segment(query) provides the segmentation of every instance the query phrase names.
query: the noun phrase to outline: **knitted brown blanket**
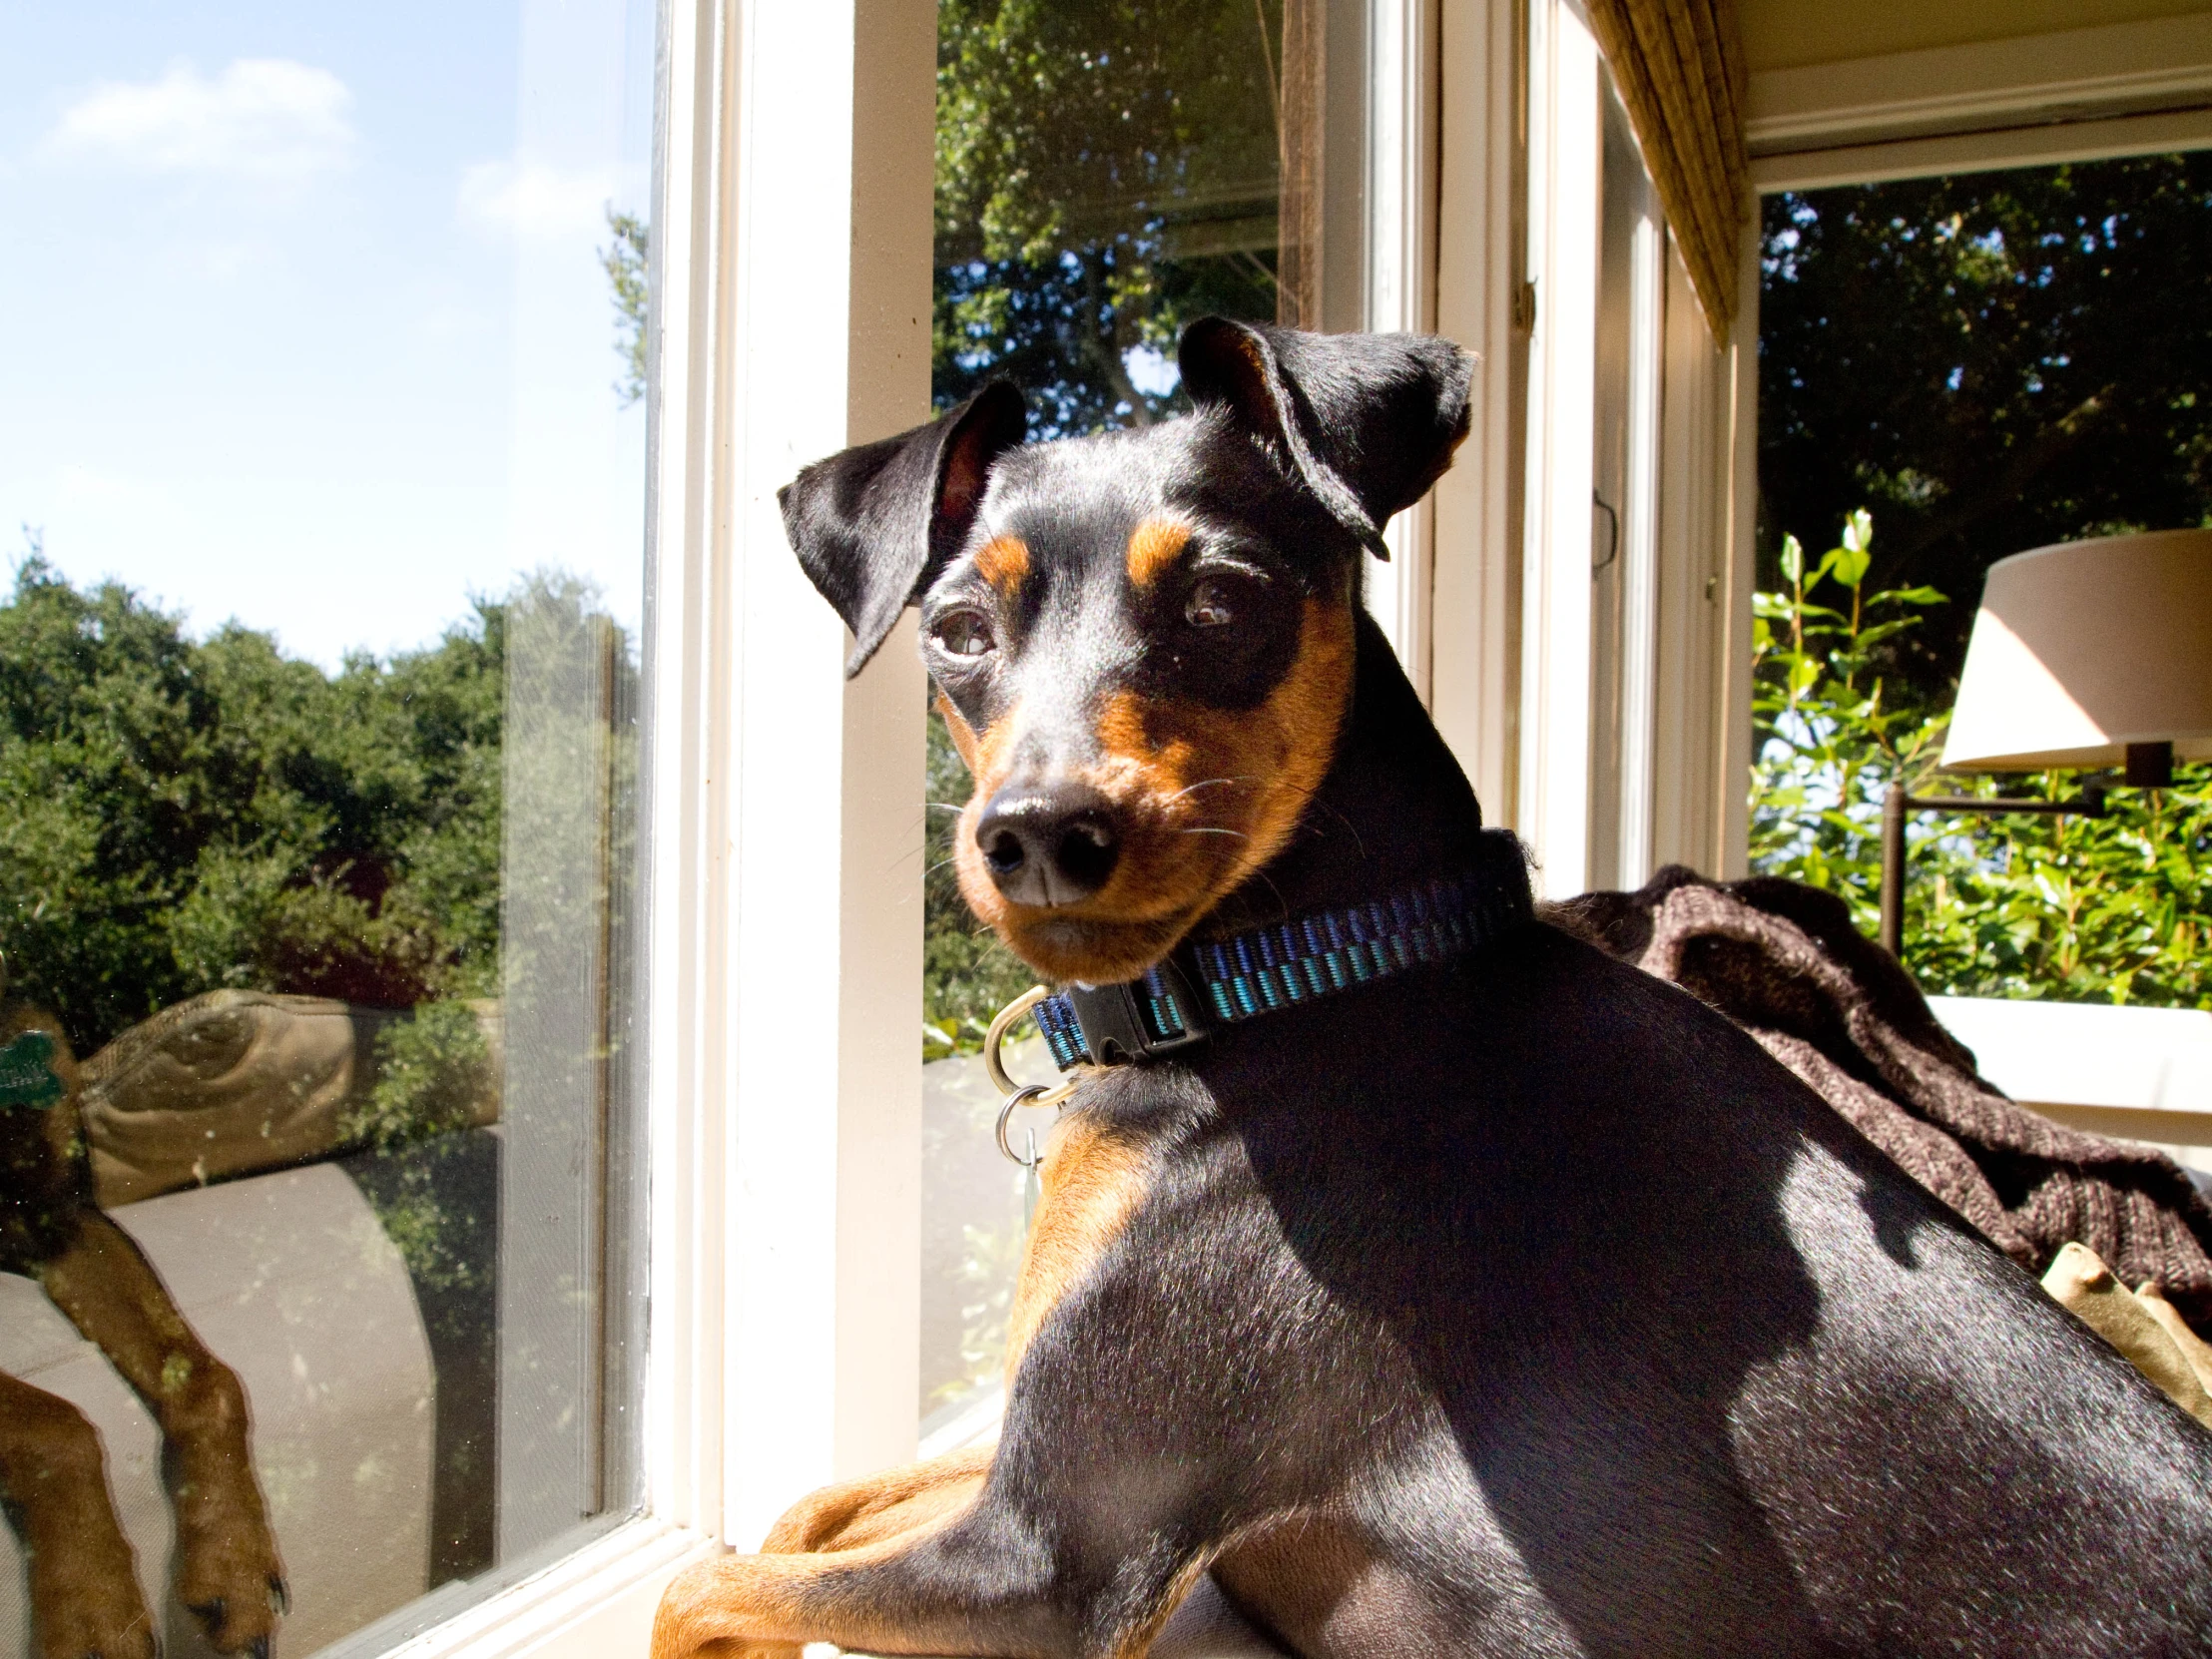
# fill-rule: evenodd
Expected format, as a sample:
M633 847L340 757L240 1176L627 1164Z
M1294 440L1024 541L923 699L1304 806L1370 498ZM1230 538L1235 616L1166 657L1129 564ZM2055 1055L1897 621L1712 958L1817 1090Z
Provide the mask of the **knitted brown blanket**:
M2088 1245L2129 1286L2153 1280L2196 1331L2212 1334L2212 1208L2177 1164L2154 1150L2058 1126L2004 1096L1979 1077L1972 1053L1941 1028L1913 980L1887 952L1856 930L1842 899L1784 878L1759 877L1719 885L1672 864L1636 893L1597 892L1541 908L1544 919L1688 990L1739 1024L1904 1169L2029 1272L2039 1276L2068 1240Z

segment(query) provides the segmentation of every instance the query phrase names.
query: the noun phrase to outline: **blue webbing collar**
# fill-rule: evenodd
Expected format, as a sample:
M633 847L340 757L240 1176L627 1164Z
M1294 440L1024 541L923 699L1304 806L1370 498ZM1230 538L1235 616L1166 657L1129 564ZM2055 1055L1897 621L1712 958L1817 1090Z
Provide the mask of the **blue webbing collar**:
M1061 1071L1086 1063L1112 1065L1171 1054L1204 1042L1211 1030L1371 984L1411 968L1452 961L1528 918L1532 907L1526 865L1518 840L1506 831L1486 830L1480 864L1464 874L1432 880L1374 900L1264 925L1217 940L1184 944L1139 979L1094 987L1078 985L1040 1001L1033 1013Z

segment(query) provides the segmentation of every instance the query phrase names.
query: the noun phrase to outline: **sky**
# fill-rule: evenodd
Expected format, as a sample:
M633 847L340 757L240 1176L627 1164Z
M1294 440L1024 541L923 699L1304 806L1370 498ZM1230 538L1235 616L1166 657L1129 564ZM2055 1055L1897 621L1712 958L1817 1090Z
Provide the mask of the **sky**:
M275 633L285 652L334 667L347 651L391 652L427 643L527 570L562 569L592 578L616 616L635 623L643 587L644 409L621 406L615 308L595 251L607 244L606 205L643 213L650 181L651 0L386 0L372 7L289 0L0 6L0 212L9 228L0 288L0 578L9 578L33 537L71 581L121 580L205 634L231 620Z

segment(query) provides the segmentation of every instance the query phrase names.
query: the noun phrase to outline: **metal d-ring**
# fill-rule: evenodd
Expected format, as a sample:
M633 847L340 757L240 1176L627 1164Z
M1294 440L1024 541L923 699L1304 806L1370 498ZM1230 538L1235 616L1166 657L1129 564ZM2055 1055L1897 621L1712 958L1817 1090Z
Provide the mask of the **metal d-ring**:
M1023 1089L1006 1073L1000 1053L1001 1045L1008 1030L1050 994L1046 987L1038 984L1023 993L998 1012L988 1029L982 1052L987 1073L995 1087L1004 1095L1012 1095Z
M1055 1085L1016 1083L1005 1070L1000 1049L1007 1031L1050 994L1041 984L1023 993L999 1012L986 1033L982 1055L989 1078L1006 1098L997 1117L993 1138L1003 1156L1028 1172L1033 1190L1042 1160L1033 1132L1027 1140L1031 1156L1025 1157L1014 1152L1009 1140L1008 1127L1012 1112L1021 1106L1062 1107L1074 1090L1074 1078ZM1033 1213L1036 1196L1032 1189L1026 1193L1025 1210Z

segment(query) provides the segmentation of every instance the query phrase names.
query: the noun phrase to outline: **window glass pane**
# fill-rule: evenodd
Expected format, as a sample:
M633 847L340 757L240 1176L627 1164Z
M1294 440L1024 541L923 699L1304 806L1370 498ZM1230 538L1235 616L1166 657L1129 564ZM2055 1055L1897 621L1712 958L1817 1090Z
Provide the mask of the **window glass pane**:
M988 0L939 0L934 402L944 409L993 376L1011 377L1029 397L1033 438L1160 420L1181 410L1174 343L1182 324L1205 314L1355 327L1359 313L1363 5L1334 0L1160 0L1003 7ZM990 1017L1036 978L968 914L950 857L969 783L939 718L930 714L925 971L925 1116L921 1393L925 1449L956 1443L992 1422L1024 1220L1022 1177L993 1143L999 1100L975 1055ZM1051 1081L1053 1068L1025 1024L1008 1067L1021 1080ZM1015 1150L1049 1124L1015 1122Z
M229 0L190 9L92 0L0 16L0 203L16 231L0 293L21 326L0 365L0 523L21 527L0 602L0 1652L243 1652L273 1627L275 1654L376 1650L607 1527L636 1505L635 1368L640 1358L635 953L646 418L642 379L655 10L643 0L513 0L343 8Z

